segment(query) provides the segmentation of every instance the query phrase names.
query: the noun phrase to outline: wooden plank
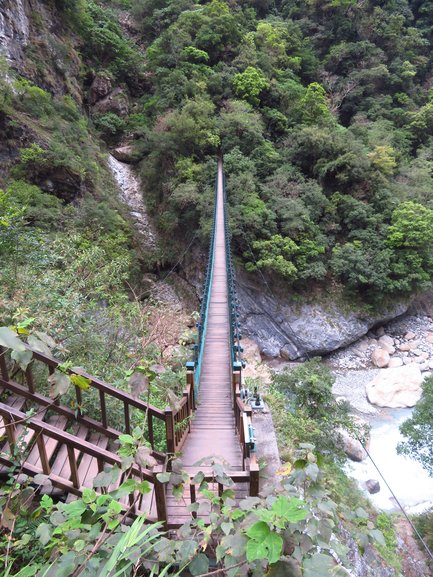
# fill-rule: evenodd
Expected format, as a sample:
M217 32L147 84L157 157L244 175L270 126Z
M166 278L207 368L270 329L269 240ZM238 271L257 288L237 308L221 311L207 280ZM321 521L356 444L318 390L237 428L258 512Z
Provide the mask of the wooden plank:
M71 469L69 463L67 445L63 443L60 447L52 466L52 473L66 479L71 480ZM75 424L72 430L72 434L78 438L86 440L89 430L85 425L79 424ZM74 449L75 460L78 461L80 453L79 449Z
M93 480L99 472L98 467L98 457L84 453L78 468L78 475L81 481L82 487L86 487L93 488ZM105 450L108 444L108 438L99 433L92 433L89 438L88 442L94 446Z
M42 467L40 449L39 444L34 446L26 459L28 463L37 467ZM62 431L65 429L68 422L67 418L61 415L55 415L46 420L50 425ZM59 444L58 440L51 438L45 438L45 451L48 464Z

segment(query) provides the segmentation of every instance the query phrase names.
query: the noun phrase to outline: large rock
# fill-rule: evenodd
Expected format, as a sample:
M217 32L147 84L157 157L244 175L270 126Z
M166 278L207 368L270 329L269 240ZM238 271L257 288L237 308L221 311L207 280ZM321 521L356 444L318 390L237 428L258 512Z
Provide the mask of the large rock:
M379 348L374 349L371 356L371 359L374 365L380 368L386 367L388 364L390 360L390 356L388 352L386 350L379 347Z
M382 369L378 375L371 380L366 386L367 398L371 403L381 407L399 408L412 407L417 403L422 394L422 384L423 378L420 368L417 364L409 364L401 367Z
M112 150L112 154L118 161L126 163L135 163L139 160L134 154L134 148L130 145L125 145Z
M344 451L349 459L356 462L360 462L367 458L367 454L362 445L360 441L353 437L348 434L345 430L339 428L339 432L343 445Z
M370 494L375 494L379 492L380 490L380 482L374 479L370 479L365 482L365 484L366 488Z
M112 90L112 82L110 77L106 74L100 74L96 75L90 88L90 101L91 105L95 104L102 99L109 95Z
M124 91L120 88L115 88L106 96L100 100L97 101L92 108L93 112L100 114L105 114L110 112L118 115L122 117L126 116L129 111L129 102L127 96Z
M239 300L240 323L244 334L254 339L258 344L262 354L269 357L283 356L291 361L309 355L324 354L348 345L364 336L376 324L386 322L406 312L409 303L401 302L374 315L367 315L361 311L353 311L334 303L321 304L320 302L299 304L293 302L289 291L277 290L272 284L272 291L262 283L260 275L252 275L237 270L237 293Z

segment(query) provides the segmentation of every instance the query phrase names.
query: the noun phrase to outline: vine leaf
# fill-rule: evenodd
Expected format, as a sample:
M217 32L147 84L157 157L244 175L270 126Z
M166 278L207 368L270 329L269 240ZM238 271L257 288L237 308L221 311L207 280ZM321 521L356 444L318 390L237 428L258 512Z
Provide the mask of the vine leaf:
M305 560L303 564L304 573L304 577L331 577L335 564L333 560L330 556L321 553L317 553L310 558Z
M21 340L17 337L16 333L7 327L0 327L0 345L14 350L15 351L24 351L26 350L25 346Z
M33 335L30 335L27 340L28 341L28 345L37 352L38 352L47 356L51 356L51 351L50 349L45 342Z
M69 378L72 383L76 386L83 390L85 390L89 389L91 382L91 380L81 375L76 374L72 374Z
M48 377L48 381L51 386L49 393L50 398L55 399L59 396L65 394L70 386L71 380L69 376L62 372L56 370L53 374Z
M149 378L144 373L140 372L134 372L131 376L128 383L133 397L137 399L140 395L144 395L148 392L149 384Z
M135 454L135 461L138 465L142 467L151 469L157 465L156 459L152 455L152 449L146 446L139 446Z
M172 411L175 412L179 411L181 405L180 401L172 390L169 389L166 391L168 403Z
M11 354L12 359L14 359L18 364L21 369L21 370L25 371L27 368L32 359L33 355L32 351L28 350L21 351L15 350L13 350Z
M207 573L209 568L209 560L205 554L199 553L191 562L188 568L190 572L193 576L198 576L204 573Z
M51 349L56 347L56 343L52 337L47 334L43 332L37 331L35 331L35 333L39 339L43 342Z

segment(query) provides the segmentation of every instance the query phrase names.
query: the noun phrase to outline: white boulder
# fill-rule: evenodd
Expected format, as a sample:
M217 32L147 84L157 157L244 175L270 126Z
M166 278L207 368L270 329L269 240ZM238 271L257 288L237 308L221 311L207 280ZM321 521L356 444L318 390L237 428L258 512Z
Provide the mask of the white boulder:
M377 348L372 351L371 359L374 365L380 368L386 367L388 364L390 360L390 356L388 352L382 348Z
M383 407L397 408L412 407L416 404L421 397L423 377L419 365L415 364L411 364L400 367L384 369L366 385L366 392L369 402L378 406Z

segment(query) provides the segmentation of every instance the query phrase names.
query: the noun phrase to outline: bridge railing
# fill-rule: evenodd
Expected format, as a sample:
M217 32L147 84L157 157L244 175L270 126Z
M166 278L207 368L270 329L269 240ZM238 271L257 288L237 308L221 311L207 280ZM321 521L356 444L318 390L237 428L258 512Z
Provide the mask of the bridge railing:
M10 357L7 349L0 347L0 386L5 388L14 393L30 400L35 404L43 407L47 407L71 419L81 422L92 429L114 439L122 432L130 434L135 424L143 424L147 414L146 429L147 439L154 450L158 443L164 442L164 436L168 442L168 434L170 430L170 423L165 411L134 397L128 393L112 386L78 368L68 370L69 374L74 374L85 377L89 384L89 390L83 391L79 386L71 384L72 394L68 392L68 399L61 404L59 400L54 400L49 397L49 385L47 379L61 364L57 359L31 349L33 354L33 359L26 369L22 383L17 382L21 370L15 371L16 375L11 375L10 370L15 364L8 361ZM91 411L91 417L85 414ZM88 409L83 409L87 403Z
M223 188L224 210L224 222L226 257L226 265L228 289L229 318L230 326L230 343L232 370L240 370L238 363L240 363L240 353L242 352L240 326L238 320L239 315L238 310L238 304L235 283L235 273L232 256L231 245L231 235L229 223L228 206L225 175L223 173Z
M195 409L194 375L193 369L187 372L187 385L185 389L181 400L175 409L167 408L165 411L167 438L167 452L171 454L179 453L191 429L191 421L193 413Z
M195 350L194 361L195 365L194 378L195 398L198 398L198 391L200 380L203 355L205 337L206 333L209 306L210 302L210 296L212 285L214 258L214 253L216 228L217 195L218 179L216 177L214 188L214 203L212 227L208 253L207 266L205 279L203 287L203 293L200 311L200 316L197 325L198 331L197 342L195 346Z
M37 447L38 459L33 459L33 464L25 460L21 467L22 471L32 476L41 473L47 475L54 486L66 492L81 496L83 487L79 471L78 459L82 459L86 456L97 461L98 471L102 472L107 465L111 467L116 466L122 470L122 459L113 453L86 441L70 433L61 430L35 417L29 417L15 408L0 403L0 416L3 422L3 429L8 441L11 455L18 444L20 435L18 431L24 427L34 433L29 448ZM155 472L133 464L128 470L121 472L118 484L130 477L139 480L145 480L150 483L154 491L155 506L157 513L156 519L149 517L149 521L157 520L166 521L167 517L166 494L165 486L158 481ZM49 440L67 447L67 460L70 473L67 478L54 474L51 469L46 447ZM126 507L131 515L137 514L142 507L144 495L130 494L130 503ZM10 466L11 462L5 453L0 453L0 461L3 465Z

